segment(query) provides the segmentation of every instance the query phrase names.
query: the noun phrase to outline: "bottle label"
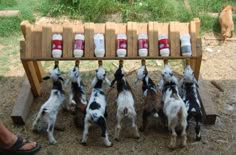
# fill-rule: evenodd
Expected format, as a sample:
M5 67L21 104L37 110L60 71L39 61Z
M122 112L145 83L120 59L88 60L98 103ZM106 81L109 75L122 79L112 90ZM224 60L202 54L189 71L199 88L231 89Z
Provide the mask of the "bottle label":
M139 39L138 41L139 45L139 49L148 49L148 40L146 39Z
M53 50L62 50L62 44L63 46L62 41L63 40L53 40L53 48L52 46Z
M159 48L160 50L164 49L169 48L168 39L160 39L159 42Z
M84 40L78 39L77 38L74 42L74 49L77 50L83 50L84 52L84 44L85 46Z
M125 39L118 39L117 45L117 49L126 49L127 47L127 40Z

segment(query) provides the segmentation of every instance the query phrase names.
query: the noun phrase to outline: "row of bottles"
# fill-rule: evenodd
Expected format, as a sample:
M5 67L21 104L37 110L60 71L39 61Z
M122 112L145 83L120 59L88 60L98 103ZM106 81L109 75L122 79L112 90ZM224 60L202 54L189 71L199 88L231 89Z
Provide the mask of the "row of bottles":
M104 57L105 55L105 41L104 36L102 33L98 33L94 35L94 53L96 57ZM63 45L63 39L61 34L53 34L52 39L52 57L57 58L58 58L62 57ZM82 34L76 34L74 38L74 42L73 53L74 57L81 57L84 55L85 39L84 35ZM117 34L117 44L116 49L117 47L116 53L118 57L125 57L127 54L127 38L126 34ZM140 57L144 57L148 56L148 35L144 33L142 33L138 35L138 54ZM158 37L158 46L160 53L160 55L165 57L170 55L170 50L169 46L168 35L166 34L160 34ZM180 34L181 48L181 52L182 56L191 56L192 54L190 39L190 35L188 34L182 34L181 36Z

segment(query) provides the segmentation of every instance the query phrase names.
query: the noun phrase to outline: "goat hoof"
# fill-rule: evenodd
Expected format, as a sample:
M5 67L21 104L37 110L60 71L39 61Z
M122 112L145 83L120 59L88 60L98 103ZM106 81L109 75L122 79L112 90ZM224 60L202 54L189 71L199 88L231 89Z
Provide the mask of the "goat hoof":
M115 138L115 141L119 142L120 141L119 138Z
M80 142L81 145L86 146L88 144L85 142Z
M49 142L49 144L54 145L58 142L55 140L53 140Z
M200 137L196 137L196 141L200 141L201 139L201 135Z
M144 132L144 128L142 127L140 127L139 130L140 132Z
M174 148L175 150L176 146L172 144L168 145L169 148L173 150Z
M113 145L113 143L110 143L110 145L105 145L108 147L112 147Z

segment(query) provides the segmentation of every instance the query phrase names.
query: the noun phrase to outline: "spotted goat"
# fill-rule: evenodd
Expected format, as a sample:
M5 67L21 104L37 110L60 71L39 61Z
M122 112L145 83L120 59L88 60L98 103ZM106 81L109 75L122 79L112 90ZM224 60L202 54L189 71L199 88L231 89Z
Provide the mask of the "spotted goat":
M58 113L64 103L65 99L65 93L62 86L62 82L65 80L60 76L60 71L58 65L55 65L54 69L50 71L48 76L44 77L43 80L45 80L52 79L53 83L53 86L48 100L42 105L39 111L35 120L34 121L32 126L33 130L37 130L39 128L45 128L42 125L46 124L47 125L46 130L48 134L49 142L51 144L56 144L57 142L53 135L54 131L54 128L57 116Z
M164 116L163 110L162 109L162 105L159 98L160 98L160 94L158 92L155 84L151 78L149 77L147 69L145 65L142 65L137 71L136 75L136 79L135 83L136 83L140 80L142 80L143 84L142 86L144 101L143 108L142 121L142 125L140 129L140 131L144 131L146 128L148 124L148 116L149 118L152 114L155 117L159 117L160 115L161 122L163 122Z
M136 123L136 113L134 105L134 100L131 88L127 80L125 79L124 74L123 66L124 65L120 64L114 75L114 79L111 84L111 86L112 88L116 81L117 89L117 97L116 101L117 105L117 112L116 116L117 120L117 124L115 130L115 140L119 140L121 128L121 122L124 118L128 118L131 119L132 125L133 130L134 128L134 132L135 138L139 138L140 136Z
M107 105L106 98L104 92L102 88L102 84L104 80L110 86L111 84L109 80L107 78L106 73L103 67L102 66L98 66L100 67L96 70L96 75L93 80L92 83L92 92L90 98L90 99L86 108L86 111L84 119L84 126L83 133L81 141L81 144L85 145L87 142L88 136L88 132L89 128L92 124L93 123L97 124L101 129L102 130L102 134L101 136L103 137L105 146L109 146L108 147L112 146L112 142L110 142L108 135L107 125L106 121L107 113Z
M185 66L184 75L179 84L180 86L180 91L181 96L185 103L187 110L188 114L187 121L188 119L188 123L191 118L194 118L196 123L195 129L196 135L196 139L197 141L201 140L200 126L202 119L202 114L201 105L199 99L198 90L198 84L194 76L194 73L190 65Z
M187 111L184 103L182 99L179 94L178 85L178 81L176 77L174 76L172 71L168 64L165 64L164 68L161 73L162 77L159 84L159 88L162 92L163 111L167 118L168 123L168 127L171 131L172 135L171 136L171 140L169 146L169 148L174 149L176 146L177 133L181 134L182 140L182 146L186 146L187 138L186 132L187 122Z
M81 127L83 126L82 124L87 102L84 85L81 78L78 64L76 64L73 69L69 71L68 76L68 78L65 83L65 86L67 86L70 81L71 83L71 88L69 94L69 100L67 105L67 109L71 111L75 114L74 120L75 124L77 127Z

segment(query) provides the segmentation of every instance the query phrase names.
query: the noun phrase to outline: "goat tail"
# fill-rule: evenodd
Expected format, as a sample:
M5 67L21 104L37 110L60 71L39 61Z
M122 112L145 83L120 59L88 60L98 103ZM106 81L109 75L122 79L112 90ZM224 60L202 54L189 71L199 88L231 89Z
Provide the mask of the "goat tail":
M126 115L128 114L128 108L126 106L123 110L123 114Z

